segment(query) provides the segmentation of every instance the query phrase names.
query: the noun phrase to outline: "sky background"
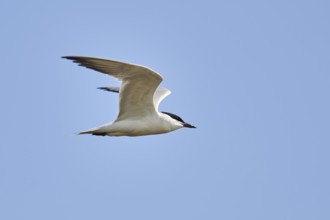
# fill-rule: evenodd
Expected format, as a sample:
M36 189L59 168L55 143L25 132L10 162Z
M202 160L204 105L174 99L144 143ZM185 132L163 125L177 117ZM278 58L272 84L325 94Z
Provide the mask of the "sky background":
M1 69L0 92L1 107L0 150L0 219L11 220L87 220L91 219L106 220L167 220L198 219L253 220L330 220L330 149L330 61L330 1L301 1L285 0L270 1L244 0L224 1L127 1L23 1L4 1L0 2L0 57ZM118 86L118 81L99 73L80 67L59 57L66 55L92 56L139 64L150 67L164 76L163 86L171 90L172 94L161 103L160 110L177 114L198 129L182 129L169 134L141 137L110 137L78 136L74 133L114 120L117 113L117 95L95 89L101 86Z

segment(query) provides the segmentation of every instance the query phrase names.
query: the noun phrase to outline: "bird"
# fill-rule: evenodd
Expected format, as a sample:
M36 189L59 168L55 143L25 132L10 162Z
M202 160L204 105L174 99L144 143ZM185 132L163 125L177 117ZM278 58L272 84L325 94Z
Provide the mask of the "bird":
M147 67L113 60L92 57L78 56L63 56L62 58L70 60L79 65L108 75L121 81L121 87L99 87L99 89L111 92L119 93L119 111L116 119L112 122L107 123L94 128L79 132L78 134L89 134L99 136L130 136L130 137L161 134L171 132L181 128L197 128L186 122L180 117L175 114L168 112L162 112L158 111L159 105L163 99L169 95L171 91L163 87L159 86L163 79L161 75Z

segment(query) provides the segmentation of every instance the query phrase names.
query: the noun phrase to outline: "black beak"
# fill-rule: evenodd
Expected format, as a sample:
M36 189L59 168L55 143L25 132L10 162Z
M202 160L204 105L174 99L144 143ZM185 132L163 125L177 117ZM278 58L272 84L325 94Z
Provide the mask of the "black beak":
M183 126L187 128L196 128L196 127L187 123L183 123Z

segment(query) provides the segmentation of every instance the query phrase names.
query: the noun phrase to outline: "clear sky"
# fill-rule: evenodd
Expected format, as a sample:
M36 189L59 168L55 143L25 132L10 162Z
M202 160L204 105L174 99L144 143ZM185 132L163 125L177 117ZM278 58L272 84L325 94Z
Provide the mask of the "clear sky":
M0 219L9 220L94 220L183 220L217 219L232 220L330 220L330 149L330 25L330 1L295 1L291 0L263 1L259 0L209 1L63 1L13 1L0 2L0 55L1 69L0 92L1 107L0 150ZM169 134L131 138L127 137L109 137L79 136L74 133L111 121L116 117L118 95L95 89L101 86L118 86L118 81L99 73L80 67L59 57L67 55L93 56L139 64L150 67L164 76L163 86L171 90L172 94L161 103L160 110L175 113L198 129L182 129Z

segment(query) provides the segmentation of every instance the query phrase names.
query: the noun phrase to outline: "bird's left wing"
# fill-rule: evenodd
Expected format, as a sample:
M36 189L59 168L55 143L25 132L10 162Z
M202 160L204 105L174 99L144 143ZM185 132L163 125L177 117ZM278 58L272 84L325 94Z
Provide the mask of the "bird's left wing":
M163 99L167 97L167 96L171 94L171 91L163 87L158 87L154 94L153 99L154 105L156 110L158 110L159 105ZM101 87L97 88L106 91L118 93L120 92L120 87Z
M122 62L90 57L70 56L66 56L62 58L68 59L82 66L101 72L119 79L122 83L119 95L119 112L116 120L119 120L131 118L139 118L156 114L156 108L153 101L154 94L157 88L163 79L161 75L146 67Z

